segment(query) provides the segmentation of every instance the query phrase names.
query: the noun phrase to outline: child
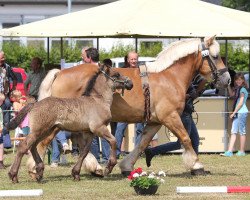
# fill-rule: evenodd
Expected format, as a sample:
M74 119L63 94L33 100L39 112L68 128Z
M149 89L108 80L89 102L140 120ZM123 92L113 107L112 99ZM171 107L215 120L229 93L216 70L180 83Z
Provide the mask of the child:
M248 113L248 109L246 105L246 103L248 96L247 88L247 84L245 80L244 75L243 73L237 73L234 78L235 86L235 88L233 92L230 86L228 87L230 96L234 96L234 101L233 112L230 116L231 119L233 119L231 132L231 136L228 151L227 151L223 154L220 155L224 156L229 157L233 156L233 150L236 139L237 133L241 134L240 135L240 150L235 154L238 156L245 156L245 152L246 132L246 121Z
M28 102L29 101L31 101L32 100L23 96L22 95L21 91L17 90L15 90L11 93L11 97L13 101L13 108L15 112L17 112L21 110ZM24 119L22 123L20 125L21 131L22 129L21 133L26 136L27 135L29 134L30 130L29 126L28 115L24 118Z
M3 156L4 152L3 141L3 132L2 134L3 126L3 115L1 107L0 108L0 169L5 169L5 165L3 163ZM5 95L1 93L0 94L0 106L2 105L5 99Z

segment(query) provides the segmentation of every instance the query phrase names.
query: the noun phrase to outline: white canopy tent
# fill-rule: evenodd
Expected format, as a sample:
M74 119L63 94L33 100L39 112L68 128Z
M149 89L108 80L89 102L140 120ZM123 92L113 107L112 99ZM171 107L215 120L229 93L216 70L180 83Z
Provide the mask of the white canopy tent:
M7 29L0 30L0 36L15 37L25 36L28 37L126 37L130 36L139 37L201 37L214 35L224 38L250 38L250 13L227 8L196 0L121 0L116 2L84 10L23 25Z

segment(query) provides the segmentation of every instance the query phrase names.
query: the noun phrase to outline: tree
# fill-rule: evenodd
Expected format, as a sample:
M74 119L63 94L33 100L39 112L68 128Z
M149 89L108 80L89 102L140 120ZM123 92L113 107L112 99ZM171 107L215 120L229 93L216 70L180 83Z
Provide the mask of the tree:
M250 12L250 1L248 0L222 0L222 6L224 6L230 8L236 9L238 10Z

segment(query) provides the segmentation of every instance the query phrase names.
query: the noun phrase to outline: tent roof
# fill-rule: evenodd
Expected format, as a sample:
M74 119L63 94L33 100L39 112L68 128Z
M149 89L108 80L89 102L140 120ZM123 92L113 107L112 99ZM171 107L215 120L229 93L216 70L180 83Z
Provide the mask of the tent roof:
M0 30L0 36L11 36L18 37L22 36L33 37L126 37L130 36L141 37L201 37L215 35L218 37L225 37L234 38L239 37L250 38L250 13L227 8L196 0L121 0L115 2L80 11L59 16L19 26L7 29Z

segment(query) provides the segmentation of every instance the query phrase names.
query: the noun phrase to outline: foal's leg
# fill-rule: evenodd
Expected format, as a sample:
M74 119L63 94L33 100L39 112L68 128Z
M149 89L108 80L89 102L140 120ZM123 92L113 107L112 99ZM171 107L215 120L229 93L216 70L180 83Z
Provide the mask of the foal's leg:
M18 181L18 180L17 176L21 161L23 156L30 148L35 142L36 140L35 136L33 134L29 134L22 142L21 141L17 149L17 153L16 154L15 159L8 173L9 177L12 181L13 183L17 183Z
M36 148L40 158L41 158L43 161L46 153L46 151L49 145L57 133L58 133L59 129L57 128L55 128L51 133L50 135L40 142L38 144ZM36 173L36 164L33 158L34 157L30 155L27 161L26 165L28 169L28 172L32 179L35 180L37 179Z
M81 136L83 137L78 137L78 142L80 149L80 155L77 161L77 162L73 168L71 173L74 179L79 181L80 179L80 172L82 164L84 159L87 155L90 149L91 143L93 139L93 134L88 132L83 132L85 133L81 133ZM76 134L78 134L77 132Z
M155 124L147 124L144 129L143 132L141 140L139 144L135 146L134 150L127 155L120 163L119 166L121 170L121 172L124 176L128 176L133 169L135 163L139 157L140 155L148 145L154 136L158 131L161 127L161 125Z
M97 128L92 132L101 137L105 139L109 142L111 148L110 149L110 156L105 170L104 175L107 175L112 172L112 171L114 167L117 163L116 154L116 141L115 137L111 134L106 125L103 125L98 128Z
M34 160L36 164L36 179L39 183L43 177L44 167L44 165L43 161L37 151L36 144L34 144L31 148L31 150L30 150Z

